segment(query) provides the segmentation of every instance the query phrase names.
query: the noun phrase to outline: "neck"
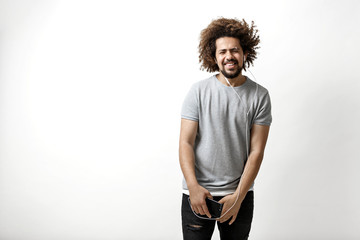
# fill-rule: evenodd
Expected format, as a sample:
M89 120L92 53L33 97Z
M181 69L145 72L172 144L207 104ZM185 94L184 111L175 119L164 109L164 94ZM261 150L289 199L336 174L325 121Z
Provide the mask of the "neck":
M227 78L232 87L236 87L241 85L246 81L246 77L241 74L235 78ZM227 86L229 86L228 82L226 81L225 76L221 73L220 73L216 76L220 82Z

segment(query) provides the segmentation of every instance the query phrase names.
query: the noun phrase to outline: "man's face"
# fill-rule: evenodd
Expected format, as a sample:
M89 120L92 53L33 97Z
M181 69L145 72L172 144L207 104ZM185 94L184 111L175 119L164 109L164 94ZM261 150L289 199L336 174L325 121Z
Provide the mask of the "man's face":
M221 73L226 77L231 79L237 77L241 73L243 64L243 51L240 45L239 39L231 37L223 37L217 39L215 43L216 45L216 54L215 52L216 61Z

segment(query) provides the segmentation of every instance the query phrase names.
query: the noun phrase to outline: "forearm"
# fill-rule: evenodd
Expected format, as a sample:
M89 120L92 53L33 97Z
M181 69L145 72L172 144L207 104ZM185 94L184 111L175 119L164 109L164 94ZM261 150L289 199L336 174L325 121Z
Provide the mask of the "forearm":
M239 194L238 201L241 205L241 203L245 197L248 191L252 185L259 171L262 162L263 156L263 152L257 151L255 151L250 153L247 161L242 175L239 183L237 188L235 192L235 194Z
M190 187L194 185L198 185L198 184L195 173L195 159L193 147L192 145L186 142L182 142L184 143L180 143L179 152L179 159L181 168L186 182L189 188Z

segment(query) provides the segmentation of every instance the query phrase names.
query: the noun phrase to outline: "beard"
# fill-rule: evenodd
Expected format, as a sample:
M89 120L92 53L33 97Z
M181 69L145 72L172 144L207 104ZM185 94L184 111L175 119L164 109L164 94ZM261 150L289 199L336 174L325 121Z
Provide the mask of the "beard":
M242 70L242 67L238 67L236 71L232 73L226 72L227 71L223 69L219 71L227 78L232 79L238 77Z
M234 59L231 59L227 61L226 60L225 64L229 62L232 62L237 65L237 70L234 72L228 72L225 70L225 66L222 67L224 68L219 71L227 78L231 79L235 78L239 76L242 70L242 66L240 66L238 65L238 61Z

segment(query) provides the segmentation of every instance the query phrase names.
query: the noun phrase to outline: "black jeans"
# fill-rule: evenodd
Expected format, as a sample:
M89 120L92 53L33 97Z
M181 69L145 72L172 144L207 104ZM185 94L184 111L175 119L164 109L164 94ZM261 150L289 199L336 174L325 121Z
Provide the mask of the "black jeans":
M201 219L194 215L188 201L188 195L183 194L181 211L182 218L183 240L211 240L215 225L216 221L220 234L220 238L223 240L228 240L232 239L241 240L247 240L250 232L253 215L254 203L254 195L253 191L249 191L243 201L240 208L239 212L235 221L232 225L229 225L230 219L226 222L222 223L214 220L209 220ZM214 197L214 200L218 201L223 197Z

